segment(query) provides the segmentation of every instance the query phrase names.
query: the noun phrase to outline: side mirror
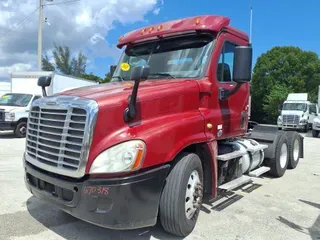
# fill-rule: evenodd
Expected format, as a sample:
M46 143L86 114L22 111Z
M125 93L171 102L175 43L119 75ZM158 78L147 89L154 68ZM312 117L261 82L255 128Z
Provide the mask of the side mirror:
M148 66L137 66L132 69L130 79L134 81L138 81L147 79L150 72L150 67Z
M281 114L282 108L282 104L279 104L278 107L278 113Z
M45 88L46 87L50 86L52 78L50 77L52 76L43 76L38 78L38 83L37 83L42 89L43 96L47 96L47 94Z
M115 65L111 65L110 68L110 76L112 77L115 71L117 66Z
M250 46L237 46L235 49L233 65L233 81L239 83L251 82L252 62L252 47Z

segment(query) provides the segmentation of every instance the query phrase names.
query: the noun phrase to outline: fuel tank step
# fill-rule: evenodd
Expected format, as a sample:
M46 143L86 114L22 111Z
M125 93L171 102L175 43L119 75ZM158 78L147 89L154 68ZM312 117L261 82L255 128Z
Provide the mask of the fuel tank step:
M218 187L218 189L225 190L231 190L236 188L242 185L247 183L252 182L252 181L251 177L243 175L243 176L240 177L224 184Z
M261 167L256 169L256 170L249 172L249 176L254 177L258 177L267 172L270 170L270 167L264 166Z
M217 159L221 161L226 161L240 157L246 154L248 152L245 150L239 150L237 151L236 151L220 155L217 156Z

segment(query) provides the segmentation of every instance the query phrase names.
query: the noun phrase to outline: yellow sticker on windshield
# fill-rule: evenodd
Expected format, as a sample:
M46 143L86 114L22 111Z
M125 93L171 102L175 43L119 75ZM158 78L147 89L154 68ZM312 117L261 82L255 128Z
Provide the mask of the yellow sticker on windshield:
M120 67L121 67L121 70L125 71L129 71L130 69L130 65L127 63L122 63Z
M9 97L5 95L1 97L1 98L5 99Z

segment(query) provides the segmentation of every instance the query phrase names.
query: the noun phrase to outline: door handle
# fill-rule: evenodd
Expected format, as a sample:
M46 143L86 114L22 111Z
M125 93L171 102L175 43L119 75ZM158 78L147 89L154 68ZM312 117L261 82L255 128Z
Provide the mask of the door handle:
M230 90L223 88L219 88L219 100L222 100L220 101L225 100L228 98L228 93L229 95Z

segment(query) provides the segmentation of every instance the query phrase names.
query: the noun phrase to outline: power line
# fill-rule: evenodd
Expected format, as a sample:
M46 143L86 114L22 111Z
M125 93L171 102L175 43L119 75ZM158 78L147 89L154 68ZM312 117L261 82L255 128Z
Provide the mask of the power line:
M11 29L8 30L5 34L5 35L10 32L17 28L18 27L23 23L30 18L33 13L37 11L40 7L38 7L33 11L21 21L17 24Z
M63 4L74 3L82 1L80 0L69 0L71 1L66 1L54 3L51 3L43 4L43 6L54 5L58 5Z

